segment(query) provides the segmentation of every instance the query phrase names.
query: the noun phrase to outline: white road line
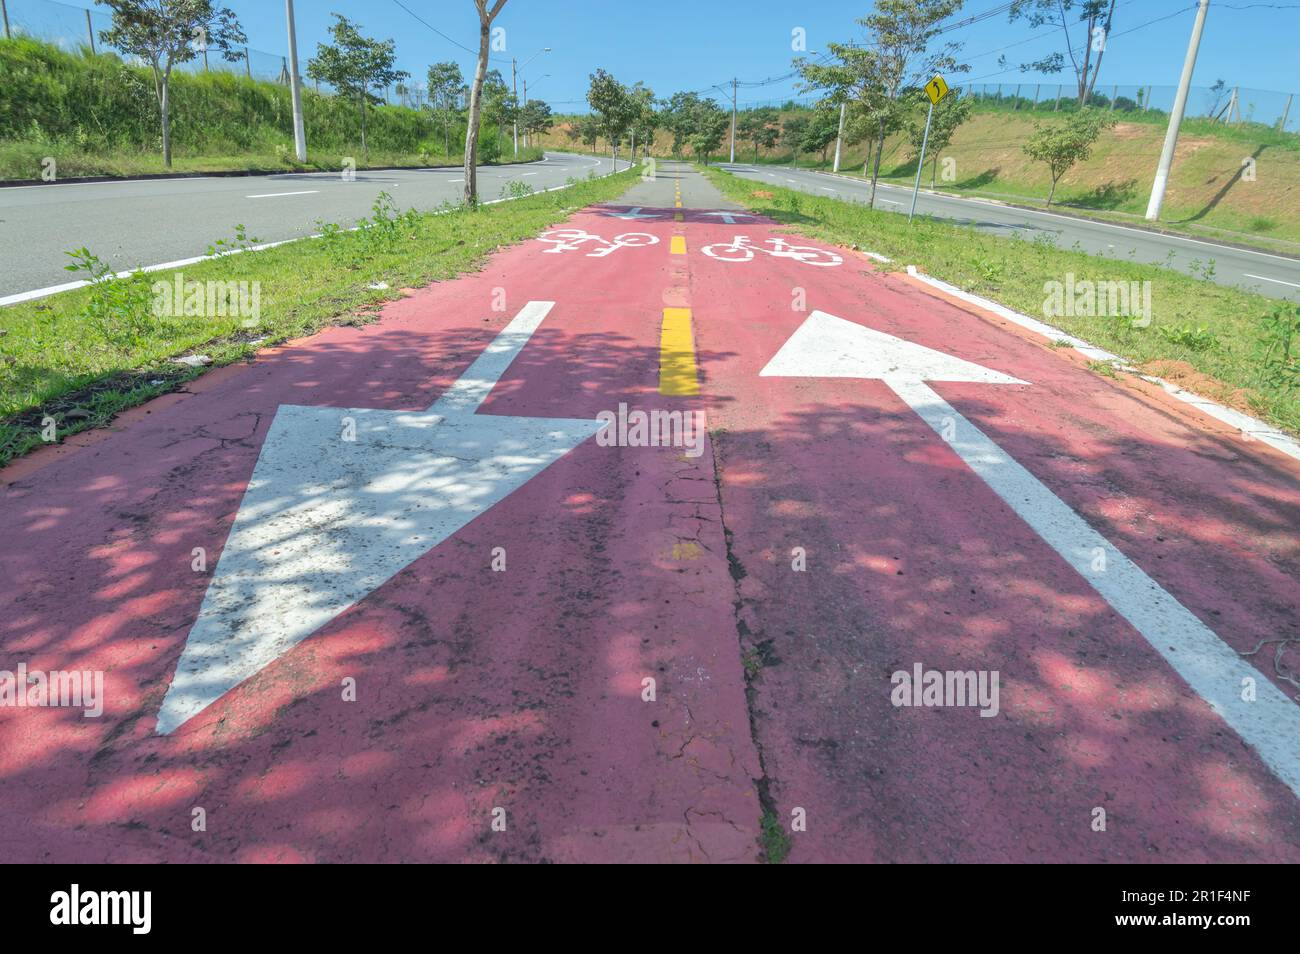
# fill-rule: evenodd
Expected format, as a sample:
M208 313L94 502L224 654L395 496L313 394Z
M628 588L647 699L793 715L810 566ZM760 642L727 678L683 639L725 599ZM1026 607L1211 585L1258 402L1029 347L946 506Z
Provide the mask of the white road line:
M1255 275L1250 273L1243 273L1244 277L1249 277L1297 288L1300 288L1300 284L1259 275Z
M822 189L822 190L834 193L836 190L832 188L823 186L818 188Z
M278 193L249 195L245 197L251 199L288 196L319 193L320 190L306 190L300 191Z
M889 380L890 387L940 435L956 433L947 443L972 470L1119 613L1123 616L1187 683L1237 734L1256 750L1267 766L1295 793L1300 796L1300 707L1047 488L922 381ZM1255 685L1254 701L1242 700L1242 686ZM1093 569L1099 553L1105 555L1104 572Z

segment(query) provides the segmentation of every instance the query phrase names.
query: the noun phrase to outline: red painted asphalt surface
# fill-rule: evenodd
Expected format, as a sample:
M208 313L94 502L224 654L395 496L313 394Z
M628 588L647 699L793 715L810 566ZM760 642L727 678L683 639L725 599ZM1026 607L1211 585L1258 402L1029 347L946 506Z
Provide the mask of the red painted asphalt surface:
M1300 465L1079 366L1060 354L848 254L836 269L767 256L731 264L700 255L700 246L746 233L759 245L772 227L703 219L622 221L590 209L568 223L602 235L649 231L661 241L596 258L531 241L498 254L484 271L391 304L375 325L332 329L221 373L82 450L20 464L0 510L0 670L105 669L108 707L100 720L66 709L0 708L0 858L71 861L757 860L764 808L788 831L792 809L806 810L807 830L789 835L792 861L1300 861L1300 801L1127 624L879 380L760 378L758 373L807 316L790 305L797 286L814 308L1007 373L1030 385L933 384L936 390L1237 650L1295 630L1300 574ZM700 458L672 448L603 448L589 440L167 738L153 734L155 716L211 575L191 571L191 549L204 546L214 567L276 407L287 404L425 409L530 299L557 303L478 413L585 418L616 407L706 409L711 433ZM1002 713L892 707L890 673L921 663L929 669L998 669ZM702 391L698 399L659 395L660 326L664 305L691 307ZM506 548L507 572L491 572L491 549ZM806 548L807 572L791 571L791 548ZM686 256L669 254L674 228L686 236ZM357 680L357 702L341 700L343 678ZM206 810L207 831L191 831L193 808ZM507 831L491 830L493 808L506 809ZM642 701L644 678L657 679L657 700ZM1106 808L1107 831L1092 830L1094 808ZM490 310L497 288L506 289L506 311ZM1273 679L1271 653L1254 660Z

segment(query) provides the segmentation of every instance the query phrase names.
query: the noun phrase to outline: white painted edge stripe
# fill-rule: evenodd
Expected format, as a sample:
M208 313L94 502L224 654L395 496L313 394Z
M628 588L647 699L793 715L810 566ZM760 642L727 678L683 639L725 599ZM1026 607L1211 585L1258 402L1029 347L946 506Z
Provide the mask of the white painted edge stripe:
M1054 494L922 381L888 380L889 386L941 436L957 422L956 436L947 443L977 475L1120 614L1124 617L1202 699L1259 754L1264 762L1296 795L1300 797L1300 707ZM1243 680L1249 678L1256 687L1256 699L1248 703L1241 698ZM1091 570L1098 548L1106 555L1105 571Z
M310 194L318 194L321 190L304 190L299 191L276 193L247 195L246 198L252 199Z
M320 232L305 236L256 245L245 249L235 249L212 256L197 256L175 261L151 265L115 273L116 278L126 278L138 271L148 273L192 265L215 258L251 251L259 251L308 239L320 238ZM90 281L80 280L0 297L0 307L43 298L89 285ZM509 196L501 198L483 201L480 205L488 205L524 198L528 196ZM566 183L531 193L537 194L571 188L570 184ZM616 174L616 168L611 172L595 178L604 178ZM431 214L443 214L451 210L434 210ZM345 231L357 231L356 226Z
M1290 435L1247 414L1219 404L1158 377L1139 374L1146 381L1156 384L1173 397L1236 429L1248 440L1257 440L1295 459L1300 461L1300 442ZM1085 341L1038 320L919 272L915 266L909 265L907 269L909 275L948 294L971 303L1054 341L1065 341L1088 358L1113 364L1125 370L1134 370L1124 359L1096 347Z
M1243 273L1244 277L1249 277L1284 285L1296 288L1300 288L1300 284L1295 283L1265 276L1257 275L1249 273Z

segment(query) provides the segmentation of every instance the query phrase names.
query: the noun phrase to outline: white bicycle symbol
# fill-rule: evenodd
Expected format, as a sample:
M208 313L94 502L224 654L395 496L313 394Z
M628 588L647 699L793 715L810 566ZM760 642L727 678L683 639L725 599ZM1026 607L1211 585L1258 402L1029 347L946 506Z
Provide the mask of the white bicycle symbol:
M562 253L563 251L580 249L584 243L594 243L599 246L593 251L587 253L587 257L603 257L612 253L622 247L639 247L657 244L660 240L652 234L634 232L617 235L611 241L577 228L564 228L550 231L539 237L539 241L554 244L553 248L545 249L544 253Z
M815 266L837 266L842 264L842 258L835 253L812 247L789 245L780 237L765 240L772 248L767 248L753 244L748 236L738 235L729 243L718 243L702 247L702 252L706 255L725 262L744 262L753 260L755 252L761 252L776 257L790 258Z

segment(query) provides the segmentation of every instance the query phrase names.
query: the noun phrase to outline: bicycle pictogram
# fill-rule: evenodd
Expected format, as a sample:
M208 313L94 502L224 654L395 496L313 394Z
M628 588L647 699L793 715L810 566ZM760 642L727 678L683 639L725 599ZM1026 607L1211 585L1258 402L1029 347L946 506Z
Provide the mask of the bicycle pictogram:
M633 232L616 235L612 240L608 240L579 228L565 228L552 230L539 237L539 241L554 245L543 253L560 253L570 250L580 250L586 243L597 246L594 251L587 252L587 257L604 257L623 247L639 247L657 244L659 239L652 234Z
M770 248L755 244L748 236L737 235L729 242L704 246L701 251L706 255L725 262L747 262L753 260L757 251L778 258L789 258L815 266L837 266L842 264L842 259L838 254L813 247L790 245L781 237L770 238L764 241Z

